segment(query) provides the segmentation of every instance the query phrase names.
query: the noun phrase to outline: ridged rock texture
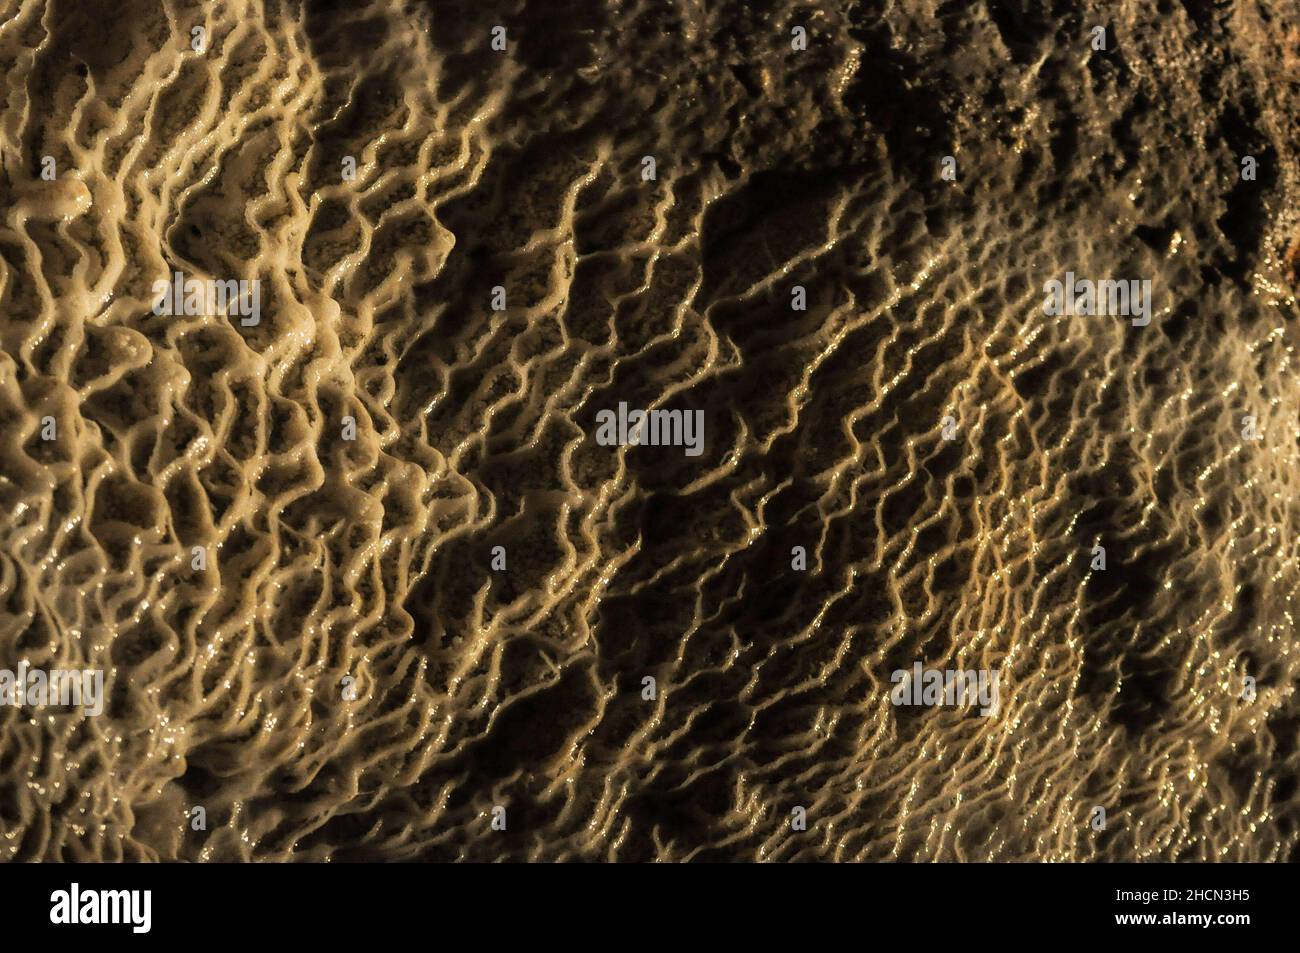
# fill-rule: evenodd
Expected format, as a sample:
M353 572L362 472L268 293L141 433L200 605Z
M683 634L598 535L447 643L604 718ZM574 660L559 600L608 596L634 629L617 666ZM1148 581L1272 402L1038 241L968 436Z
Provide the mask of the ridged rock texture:
M0 0L0 668L102 669L105 710L0 707L0 859L71 860L1286 860L1298 847L1300 423L1300 12L1294 0L874 0L812 3L678 0ZM1000 711L892 705L892 671L925 668L999 671ZM1043 287L1066 275L1152 281L1152 320L1045 313ZM596 415L619 406L704 412L704 448L601 445ZM153 283L179 272L189 279L260 281L260 323L225 314L155 314Z

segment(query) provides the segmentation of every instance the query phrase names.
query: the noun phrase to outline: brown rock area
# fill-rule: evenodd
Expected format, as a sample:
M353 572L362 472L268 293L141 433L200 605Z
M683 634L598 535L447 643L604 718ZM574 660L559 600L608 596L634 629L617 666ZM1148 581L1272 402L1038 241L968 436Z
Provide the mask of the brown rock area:
M678 0L0 0L0 667L104 672L104 710L0 703L0 860L743 860L1290 860L1299 839L1300 341L1300 7L1292 0L878 0L812 3ZM925 668L999 673L999 710L892 703L892 674ZM1152 282L1149 325L1122 314L1045 314L1044 286L1065 277ZM627 408L704 413L703 449L599 442L598 415ZM197 282L259 282L259 319L154 307L155 283L178 273Z

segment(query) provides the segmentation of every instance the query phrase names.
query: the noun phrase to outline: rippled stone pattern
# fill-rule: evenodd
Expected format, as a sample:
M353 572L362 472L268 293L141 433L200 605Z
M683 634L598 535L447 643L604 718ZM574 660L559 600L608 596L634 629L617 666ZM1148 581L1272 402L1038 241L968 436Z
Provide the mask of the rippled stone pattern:
M103 668L110 691L105 713L0 708L0 857L16 860L1277 860L1295 857L1298 833L1300 465L1296 287L1300 277L1300 11L1292 0L872 0L802 4L740 0L338 0L0 0L0 667ZM929 667L1001 670L1001 712L892 706L889 674L919 660ZM1153 320L1044 315L1042 285L1065 274L1153 280ZM618 405L706 410L706 449L599 446L594 417ZM262 320L153 314L151 283L175 271L203 279L259 279ZM1245 154L1259 159L1257 181L1239 176ZM1241 439L1249 413L1263 438Z

